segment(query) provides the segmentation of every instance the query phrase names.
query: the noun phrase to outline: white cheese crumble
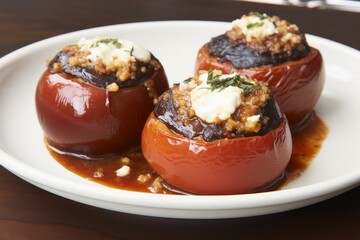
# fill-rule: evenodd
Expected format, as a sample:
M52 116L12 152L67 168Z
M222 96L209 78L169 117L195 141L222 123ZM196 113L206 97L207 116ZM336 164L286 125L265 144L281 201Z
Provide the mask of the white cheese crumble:
M190 93L191 103L196 115L205 122L210 123L215 123L229 119L231 115L241 103L241 95L243 91L242 89L238 87L230 86L220 90L216 89L212 91L210 86L206 82L208 76L207 72L199 76L199 80L203 82L193 89ZM219 80L233 77L237 74L230 74L228 75L223 75L219 77Z
M90 53L87 57L87 59L93 62L99 61L108 66L114 65L114 61L118 60L127 63L134 62L137 60L147 63L151 60L151 56L150 52L139 45L131 41L128 41L115 38L104 38L96 37L91 39L87 39L83 38L79 40L78 45L80 47L81 51L85 51Z
M117 170L116 171L116 175L119 177L123 177L127 176L130 172L130 167L126 165L123 166Z
M239 28L246 37L246 41L249 42L253 38L255 38L262 39L275 33L278 33L278 30L274 24L270 19L266 18L262 19L258 16L252 15L244 15L240 18L242 19L237 19L232 22L232 27L235 28Z
M251 128L255 127L258 122L260 119L260 114L256 115L255 115L248 117L247 116L247 120L245 124L247 128Z
M258 122L260 118L260 114L256 115L254 115L247 118L247 121L252 122Z

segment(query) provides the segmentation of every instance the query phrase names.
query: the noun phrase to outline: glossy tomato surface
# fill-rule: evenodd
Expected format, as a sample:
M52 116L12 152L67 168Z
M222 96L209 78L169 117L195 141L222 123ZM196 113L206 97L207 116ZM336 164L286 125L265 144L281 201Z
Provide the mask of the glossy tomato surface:
M289 122L290 126L295 126L302 123L312 111L320 96L324 86L325 80L325 76L322 56L317 49L312 48L307 56L298 60L290 61L276 65L268 65L244 69L235 68L229 61L221 63L218 57L210 56L204 46L199 51L197 58L195 70L196 74L200 70L218 69L226 73L236 72L241 73L258 80L268 82L271 89L280 107L285 113Z
M49 146L62 152L85 158L94 158L121 153L126 151L130 148L140 144L141 132L148 116L153 109L154 91L159 95L168 88L168 83L163 69L161 68L153 74L152 79L153 84L146 84L142 83L132 87L120 88L114 93L79 80L71 75L60 73L51 73L47 69L40 79L36 90L36 106L38 118L47 140Z
M202 140L192 140L183 136L173 132L152 113L149 117L142 133L142 148L144 156L152 168L158 173L170 184L176 187L191 193L212 195L217 194L236 194L253 192L267 186L280 177L288 163L292 152L292 142L289 127L285 117L277 129L272 130L263 136L229 139L223 139L210 142L206 142Z

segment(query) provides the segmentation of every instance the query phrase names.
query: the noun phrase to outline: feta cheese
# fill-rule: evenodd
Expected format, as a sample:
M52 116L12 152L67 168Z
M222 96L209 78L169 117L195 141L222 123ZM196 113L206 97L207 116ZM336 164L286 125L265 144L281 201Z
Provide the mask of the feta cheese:
M243 91L240 87L230 86L223 89L216 89L212 91L210 85L208 85L206 81L208 74L206 73L199 76L199 80L203 82L195 88L190 92L191 103L196 115L205 122L210 123L217 123L221 121L229 119L231 115L241 103L241 95ZM229 75L222 75L219 79L224 79L235 76L231 74Z
M130 172L130 167L126 165L123 166L117 170L116 171L116 175L119 177L123 177L127 176Z
M254 115L247 118L247 121L252 122L258 122L260 118L260 114L256 115Z
M238 19L234 20L232 23L233 28L239 28L246 37L246 41L250 42L252 38L255 38L262 39L275 33L278 33L278 30L272 21L268 18L263 18L263 19L258 16L254 15L245 15Z
M254 128L258 122L260 118L260 114L256 115L255 115L248 117L247 116L247 120L245 124L247 128Z
M150 52L137 44L133 42L119 39L115 38L105 38L95 37L97 38L88 39L82 38L78 43L79 48L80 46L81 51L85 51L90 53L87 57L87 59L93 62L99 61L108 66L114 65L114 61L121 61L127 63L133 62L137 60L144 62L149 62L151 58Z

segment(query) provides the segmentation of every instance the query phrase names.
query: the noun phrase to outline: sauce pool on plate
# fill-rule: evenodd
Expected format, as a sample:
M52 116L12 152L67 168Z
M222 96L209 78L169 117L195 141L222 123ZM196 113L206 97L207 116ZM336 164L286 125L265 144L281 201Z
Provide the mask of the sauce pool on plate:
M78 175L87 179L109 187L133 191L169 194L187 194L178 189L173 188L162 179L148 164L144 158L141 149L136 149L123 156L111 157L98 160L85 160L72 156L64 155L49 148L51 155L62 165L70 171ZM290 161L284 173L284 177L274 186L270 186L263 191L277 190L298 177L305 171L320 150L323 142L327 136L328 130L326 125L316 112L313 112L306 126L300 131L296 131L292 132L293 148Z

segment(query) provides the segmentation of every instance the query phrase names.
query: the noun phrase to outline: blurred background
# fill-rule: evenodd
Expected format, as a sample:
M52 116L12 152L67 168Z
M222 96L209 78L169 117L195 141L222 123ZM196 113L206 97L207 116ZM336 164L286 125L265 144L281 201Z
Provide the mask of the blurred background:
M313 8L334 9L349 11L360 12L360 0L266 0L247 0L250 2L254 2L271 4L288 5L301 6Z

